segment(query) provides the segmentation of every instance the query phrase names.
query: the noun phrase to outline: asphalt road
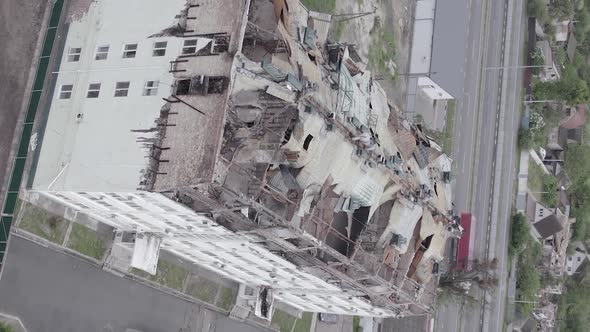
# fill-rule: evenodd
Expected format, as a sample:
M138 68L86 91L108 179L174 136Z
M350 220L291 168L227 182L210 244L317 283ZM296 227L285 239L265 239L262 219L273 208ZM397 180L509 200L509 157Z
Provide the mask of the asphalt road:
M501 331L505 304L504 299L506 288L506 242L510 209L512 205L515 172L516 150L515 142L519 116L521 81L520 73L514 70L482 69L504 66L511 66L521 61L522 35L525 21L521 7L514 6L514 1L503 1L460 0L448 2L443 6L437 6L432 70L438 83L447 88L461 90L452 92L457 101L453 154L456 178L455 189L455 212L472 212L476 218L476 226L474 256L478 258L498 257L500 261L500 284L495 291L487 294L489 305L482 306L483 301L476 303L468 301L464 304L453 302L441 304L437 310L435 331ZM466 29L464 35L457 35L458 20L463 20L465 16ZM460 49L448 50L447 43L463 45ZM506 15L515 11L514 15Z
M13 164L8 162L16 127L23 126L17 122L24 104L29 76L34 74L31 69L39 36L39 27L38 23L43 21L43 16L47 7L48 0L1 0L0 5L0 44L5 45L0 50L0 75L1 79L0 84L0 187L9 180L6 172L8 167ZM1 192L0 198L4 198L5 192Z
M242 331L249 332L264 331L245 324L234 321L222 315L139 283L106 272L95 266L78 259L35 244L13 234L10 244L9 251L0 281L0 312L20 317L29 332L45 332L49 331L70 332L88 331L105 332L122 332L127 328L134 328L146 332L169 332Z

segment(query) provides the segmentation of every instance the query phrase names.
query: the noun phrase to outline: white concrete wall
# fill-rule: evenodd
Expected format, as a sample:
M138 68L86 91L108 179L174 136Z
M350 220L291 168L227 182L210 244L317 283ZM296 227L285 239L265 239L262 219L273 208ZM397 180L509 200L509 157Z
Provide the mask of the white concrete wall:
M51 106L33 188L46 189L52 184L51 189L127 191L137 188L141 175L140 171L145 167L147 154L136 140L138 136L147 137L154 134L134 134L130 130L151 128L165 102L161 99L170 95L173 76L169 71L169 61L173 60L181 53L182 39L173 37L147 38L175 24L175 17L184 7L186 0L97 0L92 3L88 12L70 24L66 40L63 58L57 75L56 90ZM154 96L142 96L144 84L148 80L159 81L158 95ZM114 97L115 82L130 81L128 97ZM152 57L153 44L157 41L168 41L165 57ZM89 83L101 83L100 96L94 99L85 98ZM136 58L122 58L124 44L138 44ZM64 84L73 84L72 99L58 99L60 87ZM79 62L67 62L70 47L81 47L82 51ZM109 52L106 60L95 60L96 47L109 45ZM82 118L77 120L77 114L81 114Z
M163 239L162 247L220 275L252 287L267 286L273 289L273 293L277 299L301 310L349 315L374 316L392 316L393 312L375 307L361 298L300 269L293 264L256 243L257 240L242 234L237 234L177 203L160 194L145 192L114 193L110 192L60 192L40 191L31 193L32 197L40 195L63 204L76 213L80 212L121 230L144 232L160 235Z

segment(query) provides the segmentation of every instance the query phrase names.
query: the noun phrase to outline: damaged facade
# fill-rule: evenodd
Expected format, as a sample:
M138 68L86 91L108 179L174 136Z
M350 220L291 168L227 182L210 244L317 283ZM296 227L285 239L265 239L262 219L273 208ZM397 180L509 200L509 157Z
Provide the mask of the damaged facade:
M460 233L451 215L450 160L430 137L389 106L385 92L372 77L363 60L351 45L332 44L327 38L331 15L311 12L295 0L232 0L161 4L156 0L142 1L140 5L158 13L158 23L148 11L138 13L136 31L117 35L121 40L110 42L109 53L103 64L95 53L110 33L124 27L109 10L117 1L104 0L93 3L87 15L71 26L65 50L82 49L76 62L64 53L55 100L50 111L48 127L61 128L62 132L46 131L31 195L43 196L61 202L75 214L86 215L115 227L118 231L136 235L131 266L154 273L160 247L236 281L260 290L256 313L266 319L273 299L306 311L352 315L398 317L432 312L437 280L436 273L447 239ZM99 98L90 98L85 85L100 82ZM94 40L79 37L89 29L97 29ZM69 98L62 98L63 86L73 86ZM118 97L116 88L128 86L126 94Z

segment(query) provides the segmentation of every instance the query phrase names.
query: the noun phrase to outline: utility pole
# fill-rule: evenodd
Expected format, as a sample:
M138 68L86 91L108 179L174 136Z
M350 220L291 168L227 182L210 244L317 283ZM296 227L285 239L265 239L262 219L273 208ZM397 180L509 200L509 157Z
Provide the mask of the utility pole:
M544 65L526 65L524 66L511 66L491 67L486 67L483 69L488 70L496 70L513 69L517 69L536 68L544 68L553 69L553 67L548 67Z
M430 72L414 73L398 73L395 75L402 76L429 76L433 75L438 73L437 72L431 71Z
M558 102L560 101L552 100L525 100L523 101L525 104L529 103L551 103Z

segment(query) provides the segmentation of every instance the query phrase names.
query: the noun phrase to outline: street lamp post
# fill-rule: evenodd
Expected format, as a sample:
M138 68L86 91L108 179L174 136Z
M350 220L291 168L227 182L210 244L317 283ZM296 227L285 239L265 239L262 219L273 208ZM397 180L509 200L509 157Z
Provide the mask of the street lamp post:
M524 100L524 102L525 104L530 103L548 103L557 102L559 101L553 100Z
M510 66L490 67L486 67L483 69L488 70L496 70L513 69L517 69L536 68L545 68L552 69L552 67L548 67L544 65L526 65L524 66Z

